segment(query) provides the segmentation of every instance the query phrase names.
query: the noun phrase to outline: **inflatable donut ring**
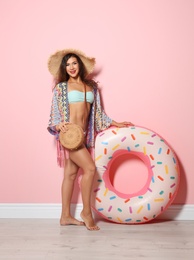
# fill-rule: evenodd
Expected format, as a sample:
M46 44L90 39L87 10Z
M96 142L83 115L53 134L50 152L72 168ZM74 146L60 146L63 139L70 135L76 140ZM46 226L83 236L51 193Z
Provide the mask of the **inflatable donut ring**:
M95 161L97 172L94 181L92 193L92 208L104 218L112 222L128 224L142 223L151 221L167 209L174 199L177 193L180 180L180 175L178 161L174 152L172 149L162 137L150 130L142 127L132 126L133 127L119 128L110 128L98 134L96 138L95 149ZM125 194L118 191L114 188L110 180L110 169L112 164L117 158L126 153L136 156L143 161L148 170L148 178L143 188L139 191L133 194Z

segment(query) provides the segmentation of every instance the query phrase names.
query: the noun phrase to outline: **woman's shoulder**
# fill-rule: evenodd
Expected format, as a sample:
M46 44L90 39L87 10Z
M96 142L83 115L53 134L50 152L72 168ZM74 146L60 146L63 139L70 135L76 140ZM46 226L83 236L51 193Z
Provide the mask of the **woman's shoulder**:
M60 82L56 84L55 89L60 89L66 87L67 87L67 82Z
M86 80L87 87L88 85L91 89L92 90L97 90L98 88L98 84L95 80L92 79Z
M67 83L65 82L61 82L57 83L53 89L53 92L57 94L58 92L58 94L64 91L66 91L67 87Z

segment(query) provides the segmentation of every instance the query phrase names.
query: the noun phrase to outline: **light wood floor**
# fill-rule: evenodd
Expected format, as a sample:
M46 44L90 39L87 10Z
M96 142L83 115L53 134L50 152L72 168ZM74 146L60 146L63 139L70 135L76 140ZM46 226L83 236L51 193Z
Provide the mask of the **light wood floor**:
M194 221L163 221L146 224L130 225L115 224L101 220L98 223L102 230L93 232L89 231L84 227L70 226L60 227L57 219L0 219L0 259L4 260L8 259L15 260L13 259L26 260L30 259L43 260L72 260L77 259L82 260L105 259L103 260L140 259L147 259L152 260L163 259L168 260L181 259L186 260L194 259Z

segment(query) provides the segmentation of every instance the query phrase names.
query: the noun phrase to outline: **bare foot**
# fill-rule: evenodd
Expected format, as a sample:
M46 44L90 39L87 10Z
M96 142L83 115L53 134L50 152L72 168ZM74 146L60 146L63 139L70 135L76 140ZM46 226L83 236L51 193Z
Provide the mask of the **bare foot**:
M83 226L84 224L84 222L78 220L70 216L70 217L65 218L61 217L60 221L60 225L62 226L69 225L74 225Z
M81 217L83 220L87 229L91 231L96 231L101 229L97 226L95 224L91 213L87 215L84 215L83 210L81 213Z

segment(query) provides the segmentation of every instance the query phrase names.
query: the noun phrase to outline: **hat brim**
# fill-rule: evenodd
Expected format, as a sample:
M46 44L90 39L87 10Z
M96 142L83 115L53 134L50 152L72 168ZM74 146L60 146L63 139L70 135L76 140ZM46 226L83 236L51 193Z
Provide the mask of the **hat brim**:
M80 57L85 67L87 75L91 74L94 69L95 63L95 58L91 57L87 57L82 51L75 49L65 49L56 52L49 57L48 64L48 69L51 74L55 77L59 76L58 75L59 70L63 57L69 53L73 53Z

